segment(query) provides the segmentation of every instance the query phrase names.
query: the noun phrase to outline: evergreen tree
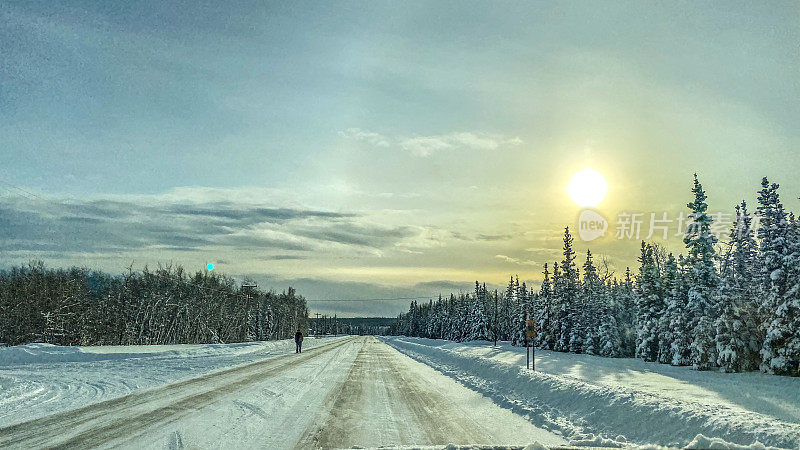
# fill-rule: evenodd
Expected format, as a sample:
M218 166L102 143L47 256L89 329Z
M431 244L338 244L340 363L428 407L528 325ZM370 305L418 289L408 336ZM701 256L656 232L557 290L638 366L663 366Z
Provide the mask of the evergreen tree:
M769 185L768 180L764 177L758 199L759 203L758 211L760 219L759 236L761 240L759 257L761 264L762 289L764 293L761 310L765 325L765 336L761 351L762 360L761 370L771 373L800 376L800 295L798 285L798 266L800 266L800 247L796 220L792 220L785 211L779 197L777 184Z
M648 361L654 361L658 360L659 340L658 332L659 322L663 307L663 298L661 294L660 274L654 258L653 247L642 241L639 260L641 265L636 285L638 298L637 336L636 357Z
M537 323L538 332L536 345L544 349L552 349L555 343L555 338L552 332L554 328L551 326L552 314L552 299L553 295L551 281L547 263L544 264L543 279L539 294L536 299Z
M668 364L672 362L673 358L672 344L676 339L675 331L672 325L672 314L684 314L684 311L671 310L670 306L673 302L673 293L675 292L678 281L678 266L675 258L671 252L664 265L664 269L661 293L664 298L662 305L664 309L659 318L659 325L658 334L659 338L658 355L658 362Z
M716 350L714 322L719 310L714 303L716 290L719 284L718 275L714 261L716 256L714 246L717 240L710 230L712 219L707 213L708 206L706 202L707 196L695 174L692 192L696 199L687 205L691 212L689 216L693 221L687 229L684 241L688 250L687 263L689 267L690 286L688 293L688 306L692 316L689 326L693 334L693 341L691 347L691 360L693 367L699 370L707 370L716 364Z
M583 345L581 332L572 332L577 321L580 320L580 310L578 309L579 295L579 278L578 271L575 264L575 255L573 247L573 239L568 228L566 226L563 241L563 252L564 258L561 263L561 274L560 299L561 303L560 324L560 334L555 348L559 351L580 351ZM572 342L571 338L576 338L576 341Z
M516 300L513 305L512 303L514 319L513 333L511 339L513 346L523 346L527 342L526 331L526 321L528 317L528 304L529 300L528 296L527 287L524 282L520 285L518 275L515 280Z
M469 330L464 340L488 340L490 334L489 331L488 322L484 314L484 310L479 298L466 299L469 302L470 306L468 317Z
M606 357L618 357L622 356L623 352L620 328L617 322L616 318L618 314L615 310L616 304L610 301L611 293L616 291L615 287L609 281L603 294L603 299L600 303L600 321L597 334L597 345L599 349L599 355Z
M561 336L562 324L566 322L566 318L567 314L563 299L564 279L561 272L559 263L554 261L553 266L552 303L552 309L553 313L551 317L550 326L550 334L553 341L551 347L554 351L568 351L560 344L562 343Z
M691 352L692 334L689 328L689 324L691 321L691 310L687 308L688 301L689 281L688 270L686 260L683 255L679 255L678 262L678 275L673 288L669 295L666 314L668 318L672 337L671 346L670 344L672 358L670 364L677 366L691 365Z
M634 357L636 349L637 329L636 295L634 291L634 281L629 267L626 267L625 277L622 282L618 287L618 291L615 296L616 310L618 314L617 318L617 322L620 328L620 337L622 341L622 348L623 356L628 357Z
M605 286L598 276L597 270L593 263L591 251L587 250L586 260L583 266L584 274L582 288L582 295L583 299L582 304L584 313L581 321L584 332L584 339L583 352L594 355L599 354L600 349L598 332L599 333L600 322L604 307L602 304L605 300Z
M720 307L720 316L715 323L716 330L717 364L728 372L737 372L755 369L760 361L757 352L762 345L759 341L757 307L753 299L758 294L756 265L757 245L752 228L752 218L747 211L746 203L742 201L736 208L736 220L730 232L729 249L723 260L717 302Z

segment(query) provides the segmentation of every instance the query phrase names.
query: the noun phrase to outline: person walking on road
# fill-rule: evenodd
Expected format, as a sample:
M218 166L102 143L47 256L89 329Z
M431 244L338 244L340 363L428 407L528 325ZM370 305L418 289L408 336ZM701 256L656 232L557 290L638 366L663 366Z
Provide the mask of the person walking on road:
M303 335L300 330L299 328L296 332L295 336L296 348L296 353L301 353L302 342L303 340Z

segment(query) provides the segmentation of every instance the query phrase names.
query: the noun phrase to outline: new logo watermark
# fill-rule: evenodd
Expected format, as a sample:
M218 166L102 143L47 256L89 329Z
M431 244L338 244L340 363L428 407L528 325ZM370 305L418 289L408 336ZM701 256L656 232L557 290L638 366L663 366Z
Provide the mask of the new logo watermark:
M655 213L639 213L620 212L614 225L614 237L619 240L627 239L633 240L660 238L667 241L670 237L683 239L686 235L697 232L698 225L691 214L686 215L682 212L672 219L667 212ZM709 233L720 239L725 236L749 232L755 232L759 226L759 217L737 215L729 213L707 213L710 220ZM608 221L599 213L590 209L584 209L578 216L578 235L584 241L591 241L605 236L610 226Z
M584 241L591 241L599 238L605 236L609 226L608 222L604 217L594 210L586 209L581 212L578 218L578 233L580 238Z

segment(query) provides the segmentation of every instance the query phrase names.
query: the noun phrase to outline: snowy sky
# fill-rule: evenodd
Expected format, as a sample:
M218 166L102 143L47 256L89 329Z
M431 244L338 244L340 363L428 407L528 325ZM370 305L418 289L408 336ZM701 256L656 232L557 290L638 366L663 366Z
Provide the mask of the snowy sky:
M291 283L309 298L378 298L435 294L468 288L477 279L500 285L512 273L525 280L539 280L542 263L558 258L562 226L574 226L581 208L570 202L565 189L572 173L589 165L606 175L610 195L596 209L612 223L609 236L576 246L606 255L618 271L635 262L638 241L615 238L613 227L620 211L677 215L689 200L692 173L696 171L707 189L712 211L730 212L739 199L753 201L762 175L782 184L784 204L798 212L800 189L800 6L795 2L447 2L143 2L0 2L0 266L7 267L39 257L51 266L81 265L113 271L173 260L195 270L212 261L220 271L240 278L249 273L262 287L282 290ZM315 309L343 314L394 314L408 305L405 301L313 304ZM666 245L680 251L680 238L671 238Z

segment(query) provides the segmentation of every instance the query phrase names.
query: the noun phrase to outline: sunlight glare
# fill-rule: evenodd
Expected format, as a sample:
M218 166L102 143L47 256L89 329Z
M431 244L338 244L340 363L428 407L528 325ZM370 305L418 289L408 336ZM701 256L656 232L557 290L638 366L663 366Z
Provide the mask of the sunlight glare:
M580 206L587 207L592 207L598 205L606 196L608 189L608 185L604 176L595 170L587 168L574 174L569 183L568 190L571 199Z

